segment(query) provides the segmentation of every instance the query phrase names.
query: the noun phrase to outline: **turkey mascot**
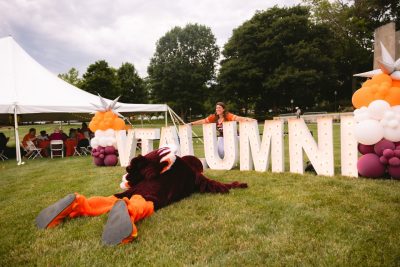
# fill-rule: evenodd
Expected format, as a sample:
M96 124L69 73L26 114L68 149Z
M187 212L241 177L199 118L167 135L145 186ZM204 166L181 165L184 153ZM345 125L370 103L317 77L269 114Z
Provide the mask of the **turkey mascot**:
M102 235L103 242L108 245L112 245L131 242L137 235L137 230L135 222L152 215L154 211L187 197L195 192L206 193L228 193L231 188L246 188L247 184L238 182L228 183L222 183L209 179L203 175L203 166L199 159L193 156L186 156L180 157L175 155L175 149L171 147L162 147L144 156L140 155L132 159L129 165L126 169L127 173L122 177L121 188L126 191L107 197L96 196L88 198L77 193L70 194L52 205L42 210L35 220L38 228L45 229L55 227L68 217L73 218L80 216L97 216L110 211L108 219Z

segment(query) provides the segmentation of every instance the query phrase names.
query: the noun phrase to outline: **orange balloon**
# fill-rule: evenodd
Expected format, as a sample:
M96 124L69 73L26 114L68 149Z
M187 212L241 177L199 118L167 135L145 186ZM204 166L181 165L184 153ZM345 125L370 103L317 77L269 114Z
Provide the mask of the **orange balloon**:
M363 87L369 86L374 83L372 80L373 79L369 79L363 83L362 86Z
M379 74L372 77L372 81L378 83L382 83L386 82L390 84L391 86L392 82L392 78L387 74L381 73L383 74Z
M392 87L400 87L400 80L393 80L392 83Z
M111 111L107 111L104 115L104 119L113 119L115 114Z
M96 123L92 120L89 124L89 126L88 126L91 131L94 132L98 129L98 127L97 123Z
M392 87L389 92L389 93L385 98L385 99L391 106L400 105L400 87Z
M113 123L113 127L111 127L115 130L124 130L125 128L125 124L124 120L120 119L122 118L119 118L115 119Z
M104 121L101 121L98 125L98 129L103 130L103 131L107 129L107 127L104 123Z
M96 117L99 119L103 119L104 117L104 112L96 112L95 114L95 118Z
M369 103L376 99L370 90L366 90L363 88L361 88L354 93L352 99L353 106L358 109L359 108L360 108L363 106L368 107Z

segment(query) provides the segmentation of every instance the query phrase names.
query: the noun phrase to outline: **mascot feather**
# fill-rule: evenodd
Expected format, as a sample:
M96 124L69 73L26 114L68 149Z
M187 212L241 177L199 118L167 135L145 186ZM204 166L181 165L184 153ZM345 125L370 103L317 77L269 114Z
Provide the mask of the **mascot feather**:
M96 216L110 212L102 237L104 244L113 245L131 242L137 235L137 230L135 222L150 216L157 210L189 196L194 192L207 193L228 193L231 188L246 188L247 184L238 182L228 183L222 183L205 177L203 173L203 166L199 159L193 156L186 156L180 157L175 155L175 149L171 147L162 147L144 156L140 155L132 159L129 165L126 169L127 173L123 176L120 186L124 191L108 197L97 196L89 198L77 193L70 194L52 205L42 210L35 220L38 228L45 229L57 226L66 218L73 218L81 216Z

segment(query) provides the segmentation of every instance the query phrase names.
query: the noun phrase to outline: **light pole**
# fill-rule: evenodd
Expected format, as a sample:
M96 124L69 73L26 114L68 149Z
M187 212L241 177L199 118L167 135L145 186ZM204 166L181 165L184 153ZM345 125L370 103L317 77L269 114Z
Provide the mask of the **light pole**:
M291 112L293 112L293 106L294 100L292 99L290 100L291 106Z
M335 112L337 112L337 108L336 101L337 92L335 89L334 94L334 108Z

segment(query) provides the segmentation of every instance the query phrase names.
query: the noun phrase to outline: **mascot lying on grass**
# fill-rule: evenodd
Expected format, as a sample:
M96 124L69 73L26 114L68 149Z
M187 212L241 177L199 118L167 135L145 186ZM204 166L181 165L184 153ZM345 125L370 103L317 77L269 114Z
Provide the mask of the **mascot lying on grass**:
M104 244L112 245L131 242L137 235L136 221L151 216L154 211L186 197L195 192L228 193L230 188L246 188L247 184L235 182L231 183L222 183L206 178L203 174L203 166L199 159L193 156L177 157L173 148L169 147L163 147L144 156L139 155L131 160L130 165L126 168L127 172L122 179L121 188L126 191L107 197L94 197L88 198L77 193L69 195L41 211L36 220L37 227L42 229L54 227L61 223L67 217L74 218L80 216L97 216L111 211L102 236Z

